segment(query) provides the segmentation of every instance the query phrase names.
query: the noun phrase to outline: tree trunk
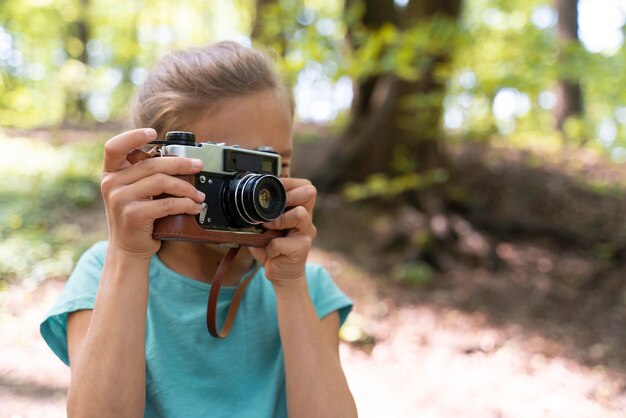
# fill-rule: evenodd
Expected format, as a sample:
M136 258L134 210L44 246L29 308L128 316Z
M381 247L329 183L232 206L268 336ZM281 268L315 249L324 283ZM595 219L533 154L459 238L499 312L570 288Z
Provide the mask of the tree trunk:
M288 43L288 34L284 29L279 33L268 33L268 31L264 29L265 20L268 12L273 11L279 15L271 16L275 19L285 19L284 12L277 3L277 0L255 0L255 16L251 33L251 39L261 45L274 47L280 55L285 57Z
M70 36L79 40L82 46L82 49L79 55L74 57L88 68L88 57L87 44L90 38L90 27L88 19L88 13L90 0L79 0L79 16L70 29ZM84 93L81 88L70 90L69 97L66 98L66 116L78 123L84 122L87 111L87 108Z
M573 80L562 78L558 83L556 89L557 103L555 109L555 124L556 128L563 133L563 126L568 117L582 114L583 108L583 103L581 89L577 80ZM554 6L558 14L557 36L557 40L561 46L579 42L578 33L578 21L577 0L554 0ZM561 51L561 60L568 58Z
M392 175L398 173L393 165L394 153L399 152L405 153L414 161L417 171L423 172L446 166L445 159L439 145L439 129L443 106L444 85L433 76L436 67L447 62L449 58L449 54L431 57L431 63L419 80L414 81L403 79L392 73L377 74L355 85L350 121L342 137L330 151L328 163L314 180L322 188L333 189L348 181L362 181L369 175L377 173ZM368 29L375 29L388 22L404 30L436 15L457 19L460 13L461 0L448 0L436 2L414 0L400 13L392 0L365 0L366 8L360 23ZM422 95L437 98L418 110L406 108L404 99ZM348 29L348 38L351 48L359 48L352 36L352 28ZM346 7L350 8L352 1L346 0Z
M251 34L252 39L259 39L263 31L263 15L266 11L267 7L275 2L274 0L255 0L255 17Z
M435 72L448 63L453 52L453 42L449 49L422 59L428 59L429 65L420 67L420 78L416 80L405 79L394 73L377 74L355 85L351 118L342 138L335 142L335 147L331 149L325 166L312 181L323 190L335 189L348 181L363 182L369 175L381 173L391 177L409 172L429 176L437 170L451 171L442 146L440 126L445 90L444 81L434 76ZM407 252L406 263L415 263L417 257L441 269L449 268L456 244L448 212L445 188L440 184L433 184L406 194L404 201L416 207L423 213L429 234L433 238L428 248L418 248L411 244L412 250ZM360 23L369 30L390 22L403 31L435 17L457 19L460 14L461 0L444 0L436 2L412 0L401 13L396 7L393 0L365 0L366 9ZM425 99L417 106L408 107L407 102L417 98ZM404 167L395 167L398 158L409 165ZM358 48L353 39L349 29L348 33L352 48ZM395 238L402 242L403 237L399 236ZM400 201L394 203L399 207Z
M80 0L81 10L81 15L79 20L78 20L76 29L78 37L83 46L82 52L79 57L79 60L88 68L88 54L87 47L90 37L90 28L88 18L89 0ZM85 99L81 91L76 99L76 107L80 120L83 121L87 111Z

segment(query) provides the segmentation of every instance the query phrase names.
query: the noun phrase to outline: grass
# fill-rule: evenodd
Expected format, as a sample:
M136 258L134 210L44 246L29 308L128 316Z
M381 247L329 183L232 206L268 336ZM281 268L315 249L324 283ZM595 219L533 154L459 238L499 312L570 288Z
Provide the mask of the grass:
M100 201L99 184L103 141L81 142L57 145L25 137L9 137L0 133L0 148L3 152L4 158L0 160L0 282L20 280L42 280L48 277L68 275L77 258L91 242L103 236L103 225L90 225L84 218L90 209L96 209Z

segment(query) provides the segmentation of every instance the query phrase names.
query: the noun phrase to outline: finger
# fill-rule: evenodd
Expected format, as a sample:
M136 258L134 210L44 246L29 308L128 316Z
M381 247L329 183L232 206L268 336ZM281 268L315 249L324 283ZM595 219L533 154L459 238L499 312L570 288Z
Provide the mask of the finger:
M266 248L267 259L272 259L280 256L284 256L290 259L298 259L304 255L305 257L311 247L311 239L308 237L303 235L296 237L290 237L276 238L270 241L270 242Z
M146 220L152 221L169 215L186 214L195 215L200 213L201 205L188 198L182 198L172 197L155 200L145 201L136 201L129 204L124 208L124 215L130 222L140 222Z
M286 207L293 207L302 206L312 215L316 200L317 190L312 184L309 183L290 190L286 194Z
M172 176L177 175L195 174L201 171L202 167L202 161L198 159L194 159L181 157L157 157L143 160L136 163L119 173L117 180L120 184L132 184L142 179L158 173L168 174Z
M148 199L162 194L166 194L178 197L187 197L199 203L204 202L205 194L201 192L188 182L178 178L166 174L158 173L142 179L124 188L121 188L119 193L124 193L126 197L126 201Z
M155 130L151 128L145 129L137 129L125 132L110 139L105 143L104 150L104 172L114 172L119 170L125 166L126 160L128 153L141 146L155 139L157 135Z
M310 213L302 206L297 206L297 207L290 209L274 221L268 223L264 223L263 226L268 229L284 230L285 229L292 229L299 233L305 233L303 234L313 235L314 227L312 223L312 219Z
M286 190L288 191L295 188L307 185L311 185L311 183L308 179L284 177L285 178L280 178L281 181Z

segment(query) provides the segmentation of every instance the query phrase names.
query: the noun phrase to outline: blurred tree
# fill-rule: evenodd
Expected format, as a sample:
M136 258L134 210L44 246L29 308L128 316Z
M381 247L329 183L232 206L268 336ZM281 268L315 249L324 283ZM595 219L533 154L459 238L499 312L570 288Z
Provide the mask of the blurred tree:
M259 39L263 31L264 22L268 17L272 5L276 5L276 0L255 0L255 14L251 36L254 39Z
M296 17L298 12L303 6L302 0L254 0L254 19L252 25L251 38L257 45L275 50L281 57L285 57L289 49L294 47L294 34L299 27Z
M68 33L64 40L67 55L77 60L85 68L89 67L87 46L91 36L91 24L89 20L89 16L90 0L79 0L77 4L78 11L76 20L70 23ZM65 119L77 123L85 122L87 115L87 110L86 99L87 91L81 87L68 90L65 102Z
M579 81L570 77L562 77L558 81L556 89L556 95L557 99L554 111L556 122L556 128L561 131L564 131L564 124L569 117L574 116L580 117L583 112L583 98ZM554 6L558 15L557 32L557 41L561 48L560 53L561 59L566 62L568 59L568 48L572 44L579 45L578 28L578 0L554 0Z
M348 30L348 43L354 54L355 66L359 68L371 68L372 64L363 61L370 60L378 64L369 71L357 74L349 123L341 139L332 150L333 162L318 178L320 185L332 187L350 180L363 180L369 175L379 173L394 175L417 171L422 173L443 168L447 165L440 149L441 123L445 85L451 73L449 66L456 44L457 21L461 10L461 0L450 0L435 2L411 1L406 8L399 9L393 0L346 0L346 11Z
M330 172L328 178L364 178L370 172L388 173L390 167L403 167L401 171L411 171L399 156L410 152L401 136L410 136L402 126L411 125L418 137L440 137L441 126L447 137L487 140L497 133L514 138L557 138L550 135L554 127L555 85L562 79L563 94L575 97L558 104L571 103L561 114L576 115L576 95L583 91L586 107L580 117L559 117L559 124L571 140L580 140L594 132L604 132L601 144L617 157L625 155L626 133L626 91L614 87L626 83L626 48L591 53L578 42L557 45L556 7L564 7L567 13L577 13L572 0L464 0L462 13L451 13L446 2L426 6L425 0L238 0L234 2L207 2L196 0L175 4L162 0L92 2L88 0L35 1L3 0L0 15L0 123L4 126L51 126L68 119L81 120L116 121L124 118L134 89L156 58L167 51L222 39L240 39L252 32L254 41L279 51L279 64L298 91L330 92L335 82L354 81L355 100L350 115L340 115L337 125L349 121L337 158L359 159L357 149L376 151L361 168L351 168L352 177ZM299 100L318 111L338 97L318 99L299 95ZM424 145L419 155L436 155L435 147ZM568 22L573 37L576 18L561 19L561 24ZM373 139L393 135L393 140L375 144ZM335 106L322 123L330 121L339 107ZM418 164L423 172L431 166L425 159Z
M140 2L75 0L41 1L3 0L0 9L0 90L0 125L25 127L54 126L67 121L82 123L116 121L126 117L129 101L136 85L142 81L148 67L159 56L170 50L198 45L249 31L252 2L247 0L232 2L207 2L196 0L177 4L163 0L144 0Z

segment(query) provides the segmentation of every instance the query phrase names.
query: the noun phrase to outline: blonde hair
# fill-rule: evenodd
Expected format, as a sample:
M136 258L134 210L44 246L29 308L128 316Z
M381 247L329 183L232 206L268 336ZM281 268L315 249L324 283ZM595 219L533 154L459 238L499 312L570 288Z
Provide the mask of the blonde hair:
M133 122L136 127L152 127L161 135L170 130L184 130L186 125L192 121L195 112L219 104L228 99L270 91L274 91L283 96L288 102L293 116L294 110L294 100L291 91L281 79L276 70L272 59L268 53L246 47L234 42L224 41L209 46L178 51L165 56L159 60L137 92L133 108Z

